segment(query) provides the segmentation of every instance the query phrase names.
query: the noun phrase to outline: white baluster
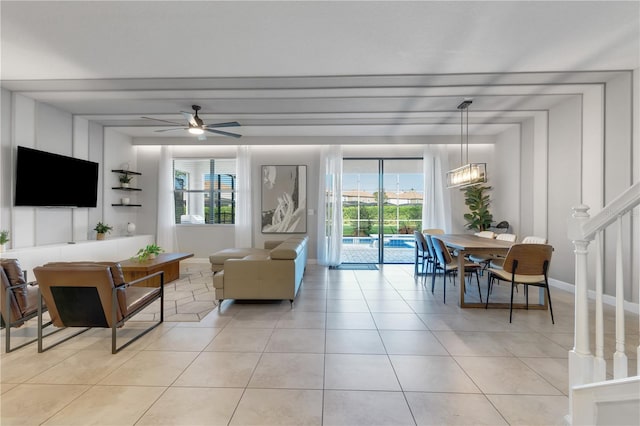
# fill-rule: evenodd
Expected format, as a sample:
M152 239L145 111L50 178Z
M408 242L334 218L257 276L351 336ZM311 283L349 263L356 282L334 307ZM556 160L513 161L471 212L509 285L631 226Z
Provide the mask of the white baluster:
M596 266L595 275L596 273L595 290L595 352L593 381L597 382L606 380L606 362L604 358L604 340L603 336L604 332L603 311L603 277L602 238L602 230L596 233Z
M589 340L588 297L587 278L587 258L589 241L584 235L582 225L589 220L588 205L574 206L572 217L568 222L568 236L575 246L575 321L574 348L568 353L569 375L569 413L573 413L573 395L572 388L579 385L592 383L593 377L594 356L590 353Z
M622 228L622 217L618 215L617 222L616 264L616 351L613 356L613 367L614 379L626 378L628 373L627 357L625 353L625 327L624 298L623 265Z

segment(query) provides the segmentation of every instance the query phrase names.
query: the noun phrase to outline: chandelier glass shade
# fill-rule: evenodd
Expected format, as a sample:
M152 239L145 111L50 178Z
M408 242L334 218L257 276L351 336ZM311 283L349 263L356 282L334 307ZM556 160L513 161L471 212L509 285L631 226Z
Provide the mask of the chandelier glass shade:
M469 163L468 158L468 141L469 137L468 124L468 107L473 101L469 99L466 99L457 107L461 113L461 140L460 163L463 164L463 149L465 144L464 131L464 115L463 113L466 109L466 164L454 169L447 171L446 176L447 188L460 188L486 182L487 181L486 168L486 163Z
M448 188L452 188L468 186L486 182L486 163L469 163L458 168L448 171L446 175L447 185Z

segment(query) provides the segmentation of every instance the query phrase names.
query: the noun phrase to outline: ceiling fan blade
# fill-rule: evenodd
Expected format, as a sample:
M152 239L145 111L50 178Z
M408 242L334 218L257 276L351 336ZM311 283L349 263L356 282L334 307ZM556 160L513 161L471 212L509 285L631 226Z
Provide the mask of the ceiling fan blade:
M172 124L180 126L184 125L181 123L165 120L149 117L142 117L140 118L146 119L163 122Z
M212 124L206 125L205 128L210 128L229 127L240 127L240 125L238 122L234 121L235 122L228 122Z
M164 132L169 131L182 130L186 130L186 128L182 127L178 127L180 128L175 128L163 129L155 130L155 132Z
M198 134L197 139L202 141L207 139L205 133L203 133L199 135Z
M226 132L213 129L206 128L205 130L209 131L210 132L226 136L228 136L236 138L240 138L241 136L241 135L233 133Z
M181 113L189 123L193 126L198 127L198 124L195 119L193 114L189 112L184 111L180 111Z

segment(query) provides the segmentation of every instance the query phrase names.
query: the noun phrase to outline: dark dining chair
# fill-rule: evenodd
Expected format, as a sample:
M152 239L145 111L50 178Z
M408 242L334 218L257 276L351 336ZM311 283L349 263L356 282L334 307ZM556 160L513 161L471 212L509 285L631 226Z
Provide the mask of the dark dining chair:
M427 270L427 265L430 261L430 257L425 236L419 231L414 231L415 248L414 271L414 276L426 274Z
M425 238L426 243L429 256L427 266L427 273L429 270L429 266L431 266L431 274L435 273L438 267L437 264L437 260L435 252L433 248L433 244L431 241L431 236L436 235L441 235L445 233L443 229L435 228L430 229L423 229L422 233Z
M431 242L432 242L436 257L438 260L438 267L443 273L443 302L446 303L446 275L455 275L458 273L458 258L451 255L448 249L444 243L436 237L431 237ZM461 272L469 276L469 284L471 281L471 276L475 273L480 301L482 302L481 292L478 272L483 266L465 259L464 268ZM432 277L432 293L434 293L435 285L435 272Z

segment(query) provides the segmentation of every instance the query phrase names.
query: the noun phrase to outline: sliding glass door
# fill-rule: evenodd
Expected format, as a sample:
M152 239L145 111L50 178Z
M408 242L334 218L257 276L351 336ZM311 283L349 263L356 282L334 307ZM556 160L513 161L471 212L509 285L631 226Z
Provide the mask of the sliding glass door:
M342 263L414 263L413 231L421 228L424 181L422 167L422 158L380 158L376 159L344 159L343 164L343 230Z

